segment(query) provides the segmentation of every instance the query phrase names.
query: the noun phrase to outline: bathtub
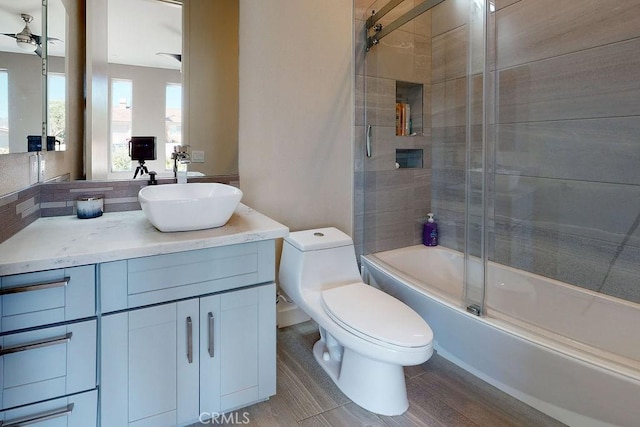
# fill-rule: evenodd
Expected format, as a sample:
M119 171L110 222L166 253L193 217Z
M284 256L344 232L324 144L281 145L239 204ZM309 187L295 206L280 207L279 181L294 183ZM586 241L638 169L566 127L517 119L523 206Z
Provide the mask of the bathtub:
M462 302L464 298L463 275L464 254L442 247L433 248L418 245L362 256L362 272L364 281L400 299L417 311L429 324L434 332L434 347L440 355L500 389L566 424L578 426L637 426L640 419L640 307L635 304L492 262L488 262L484 312L481 317L468 313ZM469 278L481 277L481 263L476 260L469 263ZM481 291L471 282L468 296Z

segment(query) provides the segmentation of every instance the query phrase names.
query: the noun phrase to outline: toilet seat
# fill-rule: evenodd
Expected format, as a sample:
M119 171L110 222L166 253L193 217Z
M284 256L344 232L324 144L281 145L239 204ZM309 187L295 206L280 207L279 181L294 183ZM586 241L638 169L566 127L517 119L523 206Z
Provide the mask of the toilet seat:
M388 348L395 349L423 347L431 345L433 338L433 333L425 321L409 307L395 298L373 287L360 282L350 284L322 291L322 305L326 314L343 328L363 339Z

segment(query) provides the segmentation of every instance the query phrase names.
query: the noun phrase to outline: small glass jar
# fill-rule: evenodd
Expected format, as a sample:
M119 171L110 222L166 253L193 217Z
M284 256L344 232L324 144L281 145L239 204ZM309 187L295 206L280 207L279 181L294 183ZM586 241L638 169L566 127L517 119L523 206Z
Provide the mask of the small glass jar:
M104 199L102 195L93 195L91 196L83 196L76 199L76 205L77 217L81 219L85 219L96 218L102 216L103 212L104 204Z

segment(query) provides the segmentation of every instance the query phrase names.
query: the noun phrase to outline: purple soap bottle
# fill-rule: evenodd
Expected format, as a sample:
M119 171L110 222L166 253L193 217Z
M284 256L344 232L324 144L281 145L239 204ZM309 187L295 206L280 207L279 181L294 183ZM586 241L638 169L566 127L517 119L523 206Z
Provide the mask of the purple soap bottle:
M434 213L427 213L428 219L424 225L423 232L423 244L426 246L438 246L438 229L437 224L434 220Z

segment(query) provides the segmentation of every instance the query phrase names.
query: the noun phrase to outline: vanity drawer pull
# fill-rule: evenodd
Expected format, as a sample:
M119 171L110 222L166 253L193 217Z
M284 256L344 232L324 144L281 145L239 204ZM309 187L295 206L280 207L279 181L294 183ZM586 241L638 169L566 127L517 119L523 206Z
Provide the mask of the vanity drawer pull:
M67 286L70 280L70 277L65 277L64 280L39 283L30 285L22 286L0 289L0 296L5 295L34 291L40 290Z
M214 356L214 317L211 311L208 314L208 352L211 358L215 357Z
M0 345L0 356L21 352L44 347L60 344L67 343L71 340L73 333L69 332L63 336L49 339L28 344L20 345L12 347L5 348L3 349Z
M188 362L190 365L193 361L193 340L192 333L193 335L192 320L190 316L186 318L187 334L187 356Z
M71 414L74 407L74 403L70 403L64 408L59 409L45 412L38 415L27 417L13 421L9 421L8 424L4 424L3 421L0 421L0 427L18 427L30 425L35 424L40 422L57 418L67 415Z

